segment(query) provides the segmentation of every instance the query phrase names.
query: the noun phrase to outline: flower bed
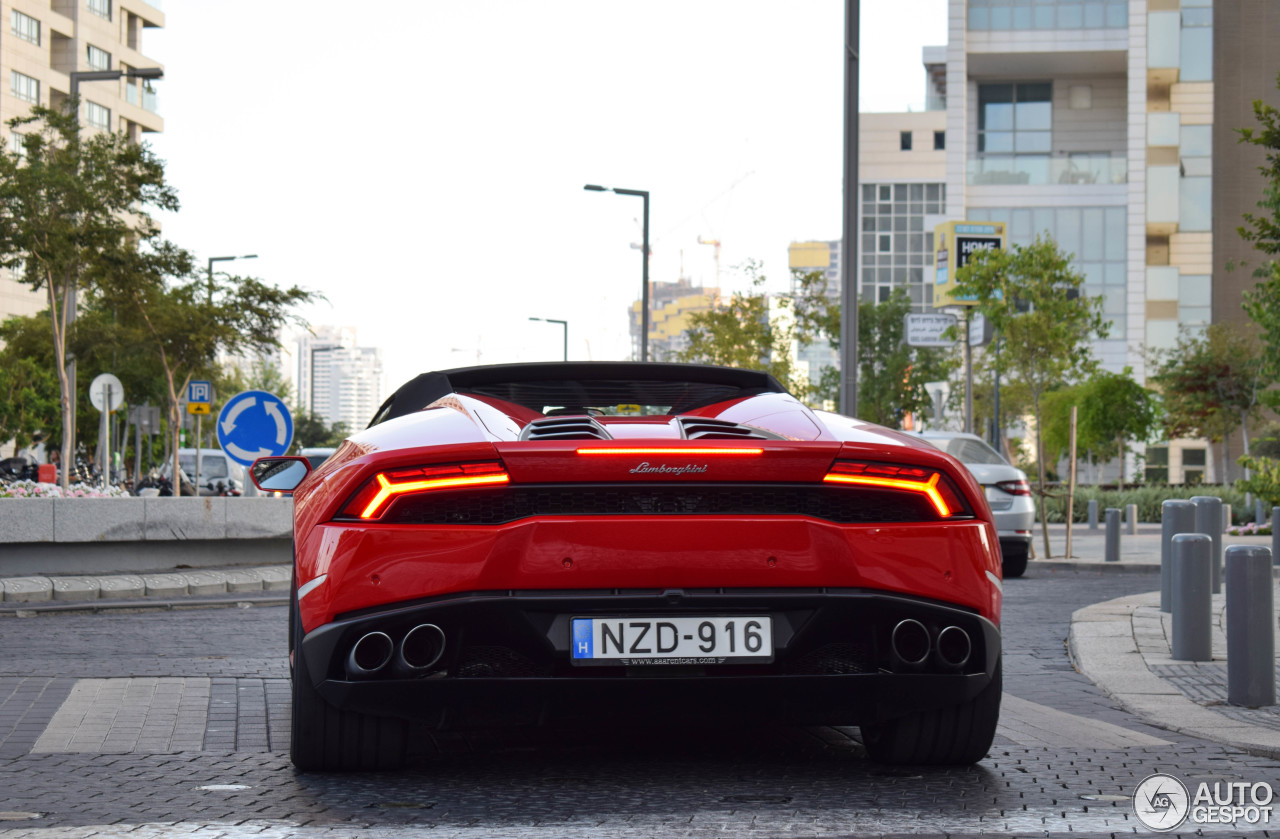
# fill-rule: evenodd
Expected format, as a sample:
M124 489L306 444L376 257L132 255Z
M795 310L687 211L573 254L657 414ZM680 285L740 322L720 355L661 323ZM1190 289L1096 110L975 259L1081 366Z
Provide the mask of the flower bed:
M1244 525L1231 527L1227 530L1227 534L1233 536L1268 536L1272 535L1272 528L1270 524L1259 525L1255 523L1249 523Z
M8 483L0 484L0 498L109 498L130 497L123 488L117 486L97 487L80 484L71 484L65 495L58 484L42 483L26 480Z

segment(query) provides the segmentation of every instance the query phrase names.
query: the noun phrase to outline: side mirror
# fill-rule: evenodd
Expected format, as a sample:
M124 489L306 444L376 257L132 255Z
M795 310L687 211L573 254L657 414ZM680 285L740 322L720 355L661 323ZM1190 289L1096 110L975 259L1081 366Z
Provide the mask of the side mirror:
M293 456L261 457L250 466L250 475L255 485L264 492L275 492L292 493L312 469L306 458Z

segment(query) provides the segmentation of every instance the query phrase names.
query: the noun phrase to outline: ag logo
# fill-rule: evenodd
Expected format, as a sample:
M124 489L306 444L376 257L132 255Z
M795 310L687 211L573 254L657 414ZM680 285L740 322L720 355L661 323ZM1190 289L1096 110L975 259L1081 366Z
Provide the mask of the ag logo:
M1188 815L1190 807L1190 798L1186 788L1181 781L1173 776L1165 774L1155 774L1146 778L1135 788L1133 800L1134 812L1140 822L1152 831L1163 832L1172 830L1183 824Z

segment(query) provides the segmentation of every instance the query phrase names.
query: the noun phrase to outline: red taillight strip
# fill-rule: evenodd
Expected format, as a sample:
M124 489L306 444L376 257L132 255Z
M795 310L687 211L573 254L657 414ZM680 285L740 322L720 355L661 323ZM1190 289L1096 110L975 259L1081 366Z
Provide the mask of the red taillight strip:
M379 473L375 478L380 488L372 500L359 515L362 519L372 519L380 514L384 505L391 499L400 494L421 492L439 489L483 485L504 484L510 481L509 475L500 473L411 481L396 483L389 482L384 473Z
M740 456L749 455L754 456L763 454L763 448L736 448L720 447L714 448L672 447L630 447L626 448L610 447L581 447L576 450L578 455L658 455L679 456L690 455L713 456Z
M926 481L909 480L862 474L845 474L832 471L824 477L823 482L860 485L919 492L927 496L941 517L948 517L953 514L938 488L941 475L936 472L932 473Z

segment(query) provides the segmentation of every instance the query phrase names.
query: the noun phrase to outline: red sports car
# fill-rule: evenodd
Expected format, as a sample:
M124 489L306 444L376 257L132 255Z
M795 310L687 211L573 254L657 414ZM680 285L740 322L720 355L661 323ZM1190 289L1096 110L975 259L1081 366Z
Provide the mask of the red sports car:
M293 672L292 761L303 771L395 767L430 730L593 720L773 720L793 723L858 725L871 758L892 763L972 763L984 757L995 733L1001 696L1001 555L985 494L961 463L912 436L803 405L770 376L754 371L693 365L621 362L499 365L426 373L405 384L382 406L367 429L352 436L315 472L304 458L263 458L251 470L261 489L294 491L296 560L290 635Z

